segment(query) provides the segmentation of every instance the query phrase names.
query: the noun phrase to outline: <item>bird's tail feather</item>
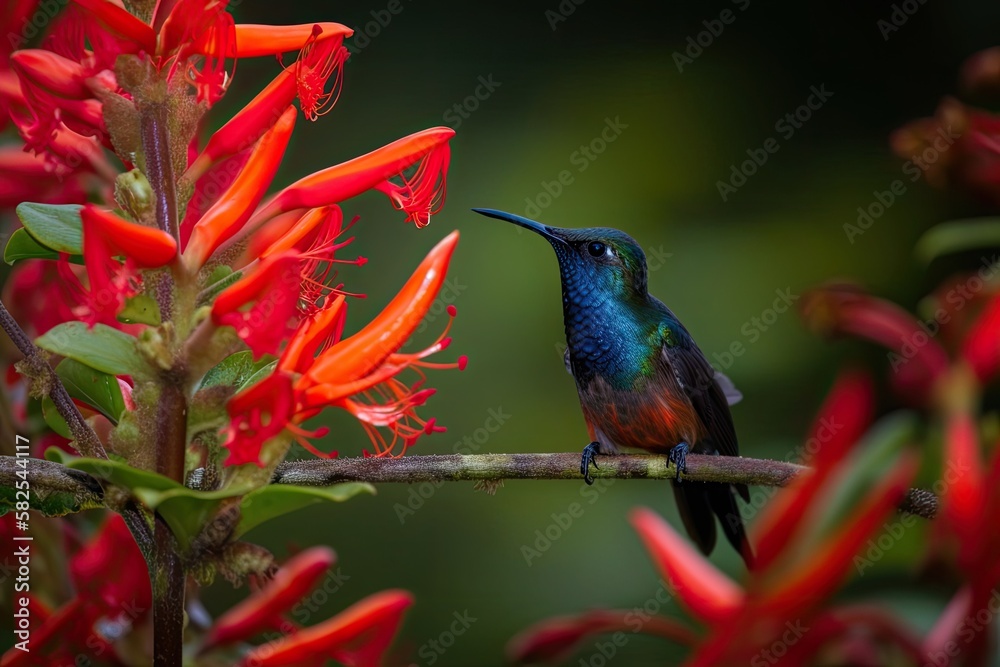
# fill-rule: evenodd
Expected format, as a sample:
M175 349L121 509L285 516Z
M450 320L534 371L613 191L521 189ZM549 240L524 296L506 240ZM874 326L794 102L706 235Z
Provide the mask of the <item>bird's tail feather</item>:
M724 535L741 556L749 569L753 568L754 555L746 534L732 485L719 483L680 481L672 481L674 493L682 520L688 533L704 554L708 555L714 548L716 541L716 530L714 516L719 518Z

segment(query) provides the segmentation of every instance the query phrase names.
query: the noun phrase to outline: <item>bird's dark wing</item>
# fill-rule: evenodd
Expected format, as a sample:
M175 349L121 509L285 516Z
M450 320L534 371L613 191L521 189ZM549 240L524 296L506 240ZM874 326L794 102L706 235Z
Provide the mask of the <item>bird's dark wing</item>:
M676 340L674 345L664 344L663 353L678 382L684 390L706 428L712 442L720 454L727 456L738 456L738 444L726 394L717 382L715 371L692 340Z

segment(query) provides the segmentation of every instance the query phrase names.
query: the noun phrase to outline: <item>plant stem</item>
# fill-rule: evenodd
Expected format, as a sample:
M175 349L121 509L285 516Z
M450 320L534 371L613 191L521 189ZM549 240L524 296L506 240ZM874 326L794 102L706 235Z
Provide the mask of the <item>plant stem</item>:
M179 220L177 208L176 183L171 155L168 118L168 103L164 101L144 101L141 107L140 122L141 139L146 160L146 176L155 193L155 213L158 227L172 235L175 239L179 239Z
M163 519L158 514L155 519L152 559L148 561L151 578L153 599L154 639L154 666L159 667L175 667L182 664L183 654L183 635L186 574L173 533Z
M379 483L408 483L442 481L497 481L507 479L566 479L581 480L580 455L575 453L550 454L508 454L412 456L397 458L352 458L287 462L278 466L271 483L319 486L351 481ZM681 475L682 480L747 484L759 486L785 486L805 468L798 464L772 460L690 454L687 458L687 472ZM598 478L672 479L677 471L664 455L634 454L598 457L600 468L591 470L591 477ZM935 518L939 499L929 491L912 488L899 506L900 511L927 518Z
M176 541L167 524L157 514L154 524L152 553L147 556L153 595L154 643L154 666L169 667L183 663L183 627L186 574ZM179 240L179 220L177 206L177 181L172 160L168 102L164 100L146 100L140 104L140 131L145 159L145 173L155 195L155 213L158 227ZM160 376L161 392L157 409L155 450L157 472L183 484L187 434L187 397L185 391L187 373L181 360ZM157 295L163 318L173 320L177 333L183 335L185 314L179 314L171 292L164 283Z
M45 358L2 303L0 301L0 325L25 358L35 376L45 376L48 388L48 394L60 415L67 424L74 439L74 446L81 454L92 458L107 459L107 454L100 440L73 402L59 377ZM131 533L144 554L151 550L152 537L146 519L135 503L131 501L120 511ZM32 498L38 500L38 492L45 493L45 481L53 482L54 486L48 490L53 493L64 493L68 490L60 486L72 478L85 479L75 471L64 472L62 483L55 483L48 473L53 473L49 462L32 459ZM73 501L79 501L81 508L95 501L93 494L95 486L101 488L100 483L86 475L85 484L89 489L80 489ZM34 477L36 470L43 470L41 481ZM0 482L6 487L6 476ZM11 465L16 465L12 459Z
M82 455L94 458L107 459L107 455L99 438L83 417L73 402L59 377L45 358L2 303L0 301L0 324L11 340L24 356L26 361L35 377L44 376L48 389L48 395L53 402L59 415L65 420L75 441L75 447Z

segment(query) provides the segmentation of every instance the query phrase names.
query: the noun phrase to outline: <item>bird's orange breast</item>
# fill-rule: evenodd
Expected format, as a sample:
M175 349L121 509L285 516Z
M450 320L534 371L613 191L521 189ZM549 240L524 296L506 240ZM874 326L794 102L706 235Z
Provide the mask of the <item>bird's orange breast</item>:
M684 441L693 447L705 434L705 428L689 399L683 392L659 383L654 383L641 392L615 390L597 379L586 390L582 390L580 395L584 416L593 438L600 441L602 435L614 446L640 449L652 452L666 452L679 443Z

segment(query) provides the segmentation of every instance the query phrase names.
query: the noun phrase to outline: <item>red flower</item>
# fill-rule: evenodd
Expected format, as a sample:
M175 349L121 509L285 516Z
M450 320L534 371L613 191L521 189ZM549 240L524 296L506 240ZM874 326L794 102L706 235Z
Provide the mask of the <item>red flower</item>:
M960 363L969 367L981 385L992 378L1000 367L1000 295L977 295L976 301L984 304L959 337L954 363L937 335L947 323L954 326L953 313L941 309L929 323L920 322L897 305L870 295L851 285L835 284L813 289L804 296L800 307L804 319L814 330L827 335L852 336L870 340L888 349L893 382L900 394L919 404L927 404L946 381L952 381L952 370ZM976 313L975 302L965 306L972 313Z
M378 667L396 634L404 613L414 600L406 591L391 590L373 595L355 604L334 617L308 628L301 628L284 618L319 581L320 577L333 565L336 556L327 547L316 547L305 551L291 560L262 588L218 619L211 628L200 650L200 654L206 654L220 646L249 640L267 630L278 630L281 635L247 651L239 665L278 667L309 664L323 664L329 659L351 667Z
M30 653L11 648L3 655L2 666L74 664L79 656L101 655L106 664L127 664L117 656L116 640L129 630L146 622L151 616L152 597L147 569L141 553L121 517L111 513L87 544L70 559L69 568L75 590L75 596L55 611L49 611L35 599L33 619L42 621L33 627Z
M267 441L288 430L316 455L325 456L307 443L297 425L328 406L341 407L357 417L366 427L374 443L376 455L391 455L400 437L405 451L421 434L441 429L432 421L421 421L414 411L434 392L429 389L410 389L395 377L407 369L464 367L464 357L456 364L432 364L422 359L445 348L450 341L444 334L431 346L417 353L399 353L429 309L444 281L447 268L459 237L456 231L435 246L401 290L377 317L352 337L341 339L346 303L343 296L327 297L324 304L300 322L281 356L274 374L230 399L228 407L232 419L226 444L230 450L229 465L252 462L260 464L260 451ZM224 290L213 306L213 318L220 323L238 313L239 306L261 297L261 289L271 286L267 299L294 303L298 285L292 279L278 284L260 277L269 266L282 266L287 275L297 276L288 253L263 259L261 269ZM387 444L376 427L390 427L394 439Z

